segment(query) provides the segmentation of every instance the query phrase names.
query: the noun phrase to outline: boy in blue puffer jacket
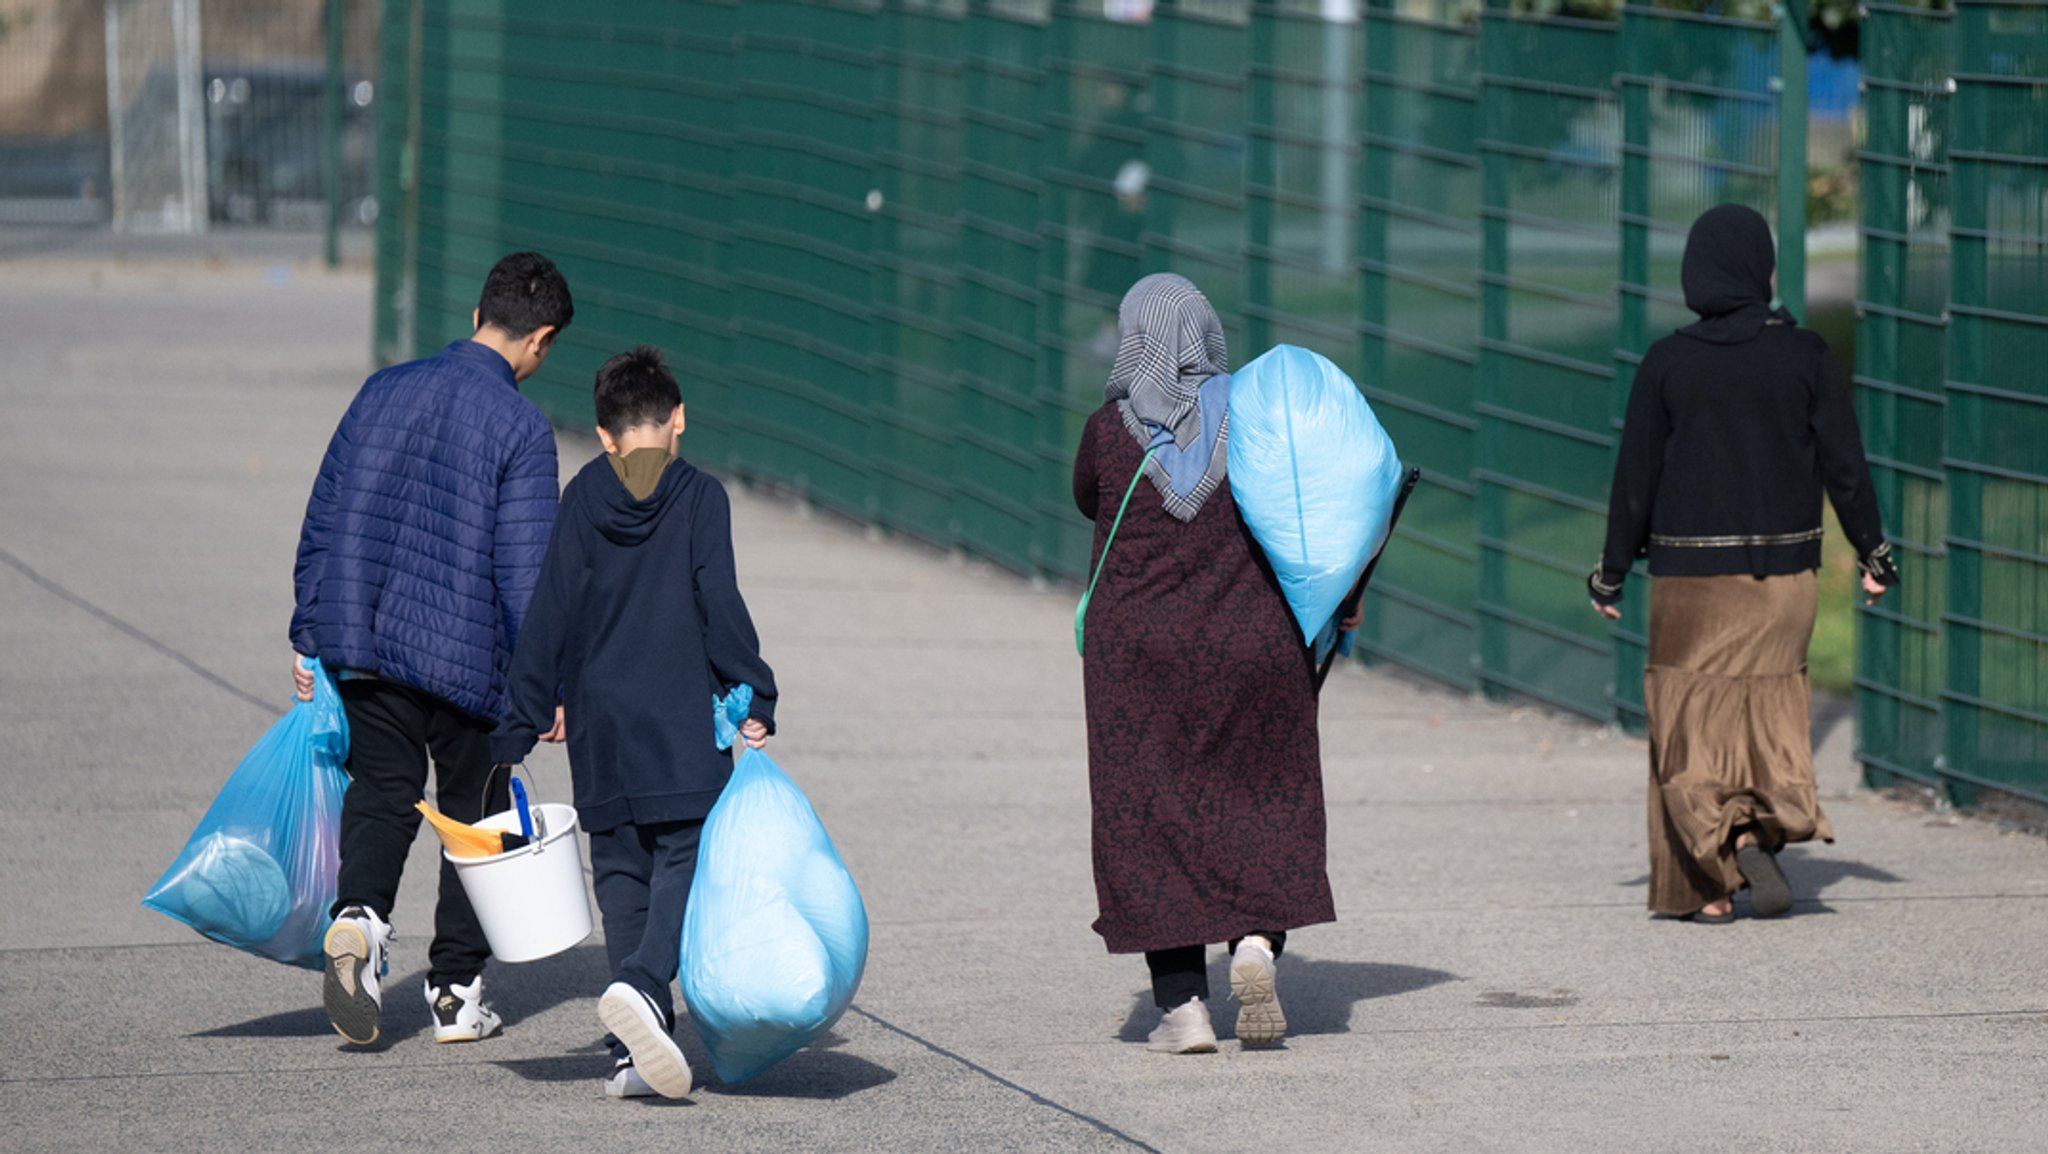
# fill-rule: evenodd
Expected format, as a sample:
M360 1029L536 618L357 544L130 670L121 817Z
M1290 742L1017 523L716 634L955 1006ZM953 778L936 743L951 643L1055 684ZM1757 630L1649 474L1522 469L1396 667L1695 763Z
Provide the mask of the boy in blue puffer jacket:
M733 772L734 759L716 747L711 702L741 684L754 689L742 739L758 749L772 732L778 691L736 580L729 497L720 482L676 455L685 417L678 384L656 349L643 346L612 358L598 371L593 397L604 451L570 480L511 672L512 709L492 740L499 762L520 762L567 705L569 756L579 822L589 835L594 883L614 980L599 1000L600 1018L613 1035L615 1067L604 1088L610 1097L686 1096L693 1083L688 1063L671 1035L676 1021L670 985L678 974L681 931L705 820Z
M433 355L370 376L339 423L313 484L297 556L291 642L298 654L320 659L338 678L351 736L339 842L338 900L325 942L323 1001L335 1030L353 1044L377 1040L391 931L389 920L403 867L419 825L429 754L437 770L437 797L441 811L465 823L507 807L505 781L495 778L488 736L507 708L507 672L554 520L559 484L554 436L549 422L516 386L539 369L574 310L567 284L552 262L535 252L501 259L487 277L474 318L475 333ZM502 1020L483 1004L481 973L490 948L454 871L444 860L426 990L438 1042L474 1041L498 1033ZM300 698L310 700L312 676L294 663Z

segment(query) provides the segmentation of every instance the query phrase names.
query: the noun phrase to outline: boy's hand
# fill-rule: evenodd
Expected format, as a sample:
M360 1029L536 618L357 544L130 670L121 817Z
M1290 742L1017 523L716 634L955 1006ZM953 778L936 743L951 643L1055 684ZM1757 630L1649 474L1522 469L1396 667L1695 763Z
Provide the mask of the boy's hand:
M309 702L313 699L315 682L314 672L303 665L304 658L295 654L292 665L296 700L303 702Z
M555 714L554 726L548 731L539 735L538 740L545 743L558 744L565 742L566 738L564 707L558 704Z
M748 748L759 749L764 747L769 735L766 725L758 719L749 718L740 725L740 734Z

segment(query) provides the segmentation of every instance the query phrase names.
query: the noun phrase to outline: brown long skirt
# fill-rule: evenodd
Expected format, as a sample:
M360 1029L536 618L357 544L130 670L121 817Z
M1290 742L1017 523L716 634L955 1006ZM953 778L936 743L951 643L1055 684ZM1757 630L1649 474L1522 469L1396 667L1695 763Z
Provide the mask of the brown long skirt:
M1683 916L1732 893L1745 884L1735 863L1733 840L1740 827L1753 826L1766 849L1817 838L1833 842L1832 830L1817 800L1813 774L1806 656L1816 615L1816 576L1812 571L1783 576L1658 577L1652 584L1649 664L1644 678L1650 736L1648 823L1650 867L1649 910Z

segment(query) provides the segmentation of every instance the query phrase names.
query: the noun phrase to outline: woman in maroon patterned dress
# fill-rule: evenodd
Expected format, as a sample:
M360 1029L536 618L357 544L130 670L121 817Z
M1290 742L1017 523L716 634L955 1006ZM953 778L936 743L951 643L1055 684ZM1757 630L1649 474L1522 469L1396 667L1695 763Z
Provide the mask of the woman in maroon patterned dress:
M1285 1035L1273 974L1288 929L1335 920L1328 879L1314 671L1265 556L1242 521L1225 478L1229 378L1222 326L1206 298L1185 278L1163 273L1142 279L1126 294L1119 313L1120 344L1103 405L1087 422L1075 465L1074 492L1080 511L1096 522L1094 556L1100 575L1086 614L1084 668L1099 931L1112 953L1145 953L1162 1022L1149 1039L1153 1050L1176 1053L1214 1052L1205 957L1208 943L1229 942L1241 1044L1271 1044ZM1128 503L1105 562L1102 552L1128 492Z

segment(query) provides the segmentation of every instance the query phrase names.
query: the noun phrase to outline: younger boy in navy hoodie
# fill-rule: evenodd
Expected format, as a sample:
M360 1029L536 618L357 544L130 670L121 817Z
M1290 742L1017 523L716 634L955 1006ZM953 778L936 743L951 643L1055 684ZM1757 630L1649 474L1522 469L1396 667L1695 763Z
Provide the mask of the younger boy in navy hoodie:
M520 762L563 713L578 819L590 837L594 879L614 980L599 1000L600 1017L615 1039L615 1069L604 1085L608 1095L684 1097L692 1087L689 1066L671 1035L675 1019L670 988L679 968L679 939L705 818L731 775L734 760L715 746L712 699L743 683L753 687L753 705L741 737L758 749L772 732L777 689L736 582L728 497L721 483L675 455L685 421L678 385L657 349L643 346L609 359L595 377L595 407L603 451L567 485L510 671L511 712L492 738L499 763Z

